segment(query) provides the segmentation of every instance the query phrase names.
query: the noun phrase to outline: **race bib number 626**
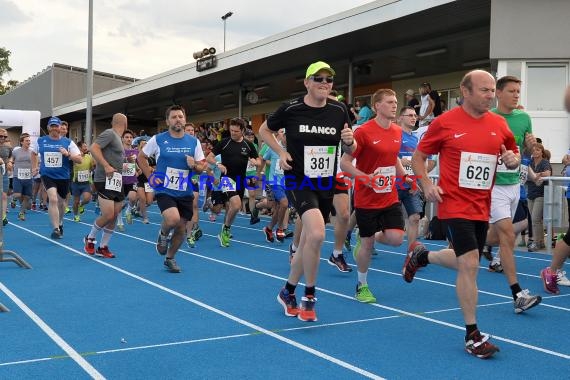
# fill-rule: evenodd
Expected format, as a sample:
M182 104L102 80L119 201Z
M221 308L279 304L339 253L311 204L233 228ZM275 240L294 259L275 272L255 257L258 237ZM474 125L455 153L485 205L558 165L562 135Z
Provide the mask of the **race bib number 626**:
M487 190L491 188L493 181L497 164L497 155L466 152L462 152L459 173L459 187L474 189L478 189Z

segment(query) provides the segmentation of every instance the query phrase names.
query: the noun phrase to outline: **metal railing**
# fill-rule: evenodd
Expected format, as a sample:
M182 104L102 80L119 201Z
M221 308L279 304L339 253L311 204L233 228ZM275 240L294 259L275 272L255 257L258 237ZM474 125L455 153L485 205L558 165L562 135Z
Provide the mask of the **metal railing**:
M554 177L544 177L543 180L548 182L544 189L543 216L543 221L547 232L545 245L548 254L552 253L553 228L568 228L568 221L567 208L565 204L565 191L570 181L570 177Z

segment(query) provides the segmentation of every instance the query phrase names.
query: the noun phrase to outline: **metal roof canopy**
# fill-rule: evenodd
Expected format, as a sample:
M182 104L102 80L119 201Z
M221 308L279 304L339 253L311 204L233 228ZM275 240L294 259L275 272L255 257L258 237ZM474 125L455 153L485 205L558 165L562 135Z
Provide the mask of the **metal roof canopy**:
M318 60L327 61L336 71L335 88L348 87L349 67L352 62L354 73L354 86L391 82L391 76L403 73L412 73L410 77L428 76L466 70L466 62L489 60L491 0L426 1L404 0L384 1L380 0L218 55L218 66L210 71L196 72L195 62L137 82L96 95L93 100L93 119L105 119L117 112L127 113L130 119L145 122L164 119L163 111L175 102L184 106L190 115L205 112L214 112L238 106L238 94L240 87L247 91L256 90L260 96L260 102L291 99L291 94L305 90L301 79L308 64ZM85 99L79 102L55 108L55 112L71 121L85 119Z

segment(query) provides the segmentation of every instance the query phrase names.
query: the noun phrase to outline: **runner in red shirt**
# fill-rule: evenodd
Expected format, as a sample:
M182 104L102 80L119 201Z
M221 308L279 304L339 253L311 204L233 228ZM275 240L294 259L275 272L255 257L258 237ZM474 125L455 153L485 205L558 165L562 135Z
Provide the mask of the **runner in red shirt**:
M503 118L489 112L495 96L495 79L490 73L480 70L475 70L466 74L459 85L464 101L462 105L440 116L432 122L412 158L412 168L419 177L427 200L439 202L438 213L444 224L447 237L453 248L430 253L419 241L411 246L403 268L403 277L406 282L411 282L417 269L430 263L437 264L457 270L456 290L466 326L465 347L467 352L480 358L488 358L500 349L491 343L488 335L481 334L477 328L476 309L478 295L477 280L479 265L479 255L485 243L490 212L491 191L499 156L509 169L517 168L520 162L520 156L513 134ZM435 186L428 177L425 165L429 155L440 153L440 182Z
M368 287L367 278L373 247L375 241L392 246L398 246L403 242L404 228L405 224L397 192L397 184L401 185L406 173L398 158L402 137L402 128L392 122L396 117L397 107L397 101L395 91L388 89L379 89L372 97L372 105L376 114L375 118L367 122L354 131L354 137L356 148L352 154L344 153L341 160L341 169L355 177L355 187L354 196L355 212L359 231L358 242L354 249L353 254L358 270L358 280L355 297L359 302L374 303L376 299ZM356 157L356 168L352 163Z

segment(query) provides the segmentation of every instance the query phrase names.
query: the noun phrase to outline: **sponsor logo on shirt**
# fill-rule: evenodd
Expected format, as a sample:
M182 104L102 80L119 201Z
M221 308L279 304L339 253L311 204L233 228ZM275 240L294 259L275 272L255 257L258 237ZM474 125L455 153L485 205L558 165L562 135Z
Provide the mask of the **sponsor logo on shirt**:
M299 131L300 133L304 133L323 134L334 135L337 133L337 129L333 127L312 126L306 125L299 125Z

